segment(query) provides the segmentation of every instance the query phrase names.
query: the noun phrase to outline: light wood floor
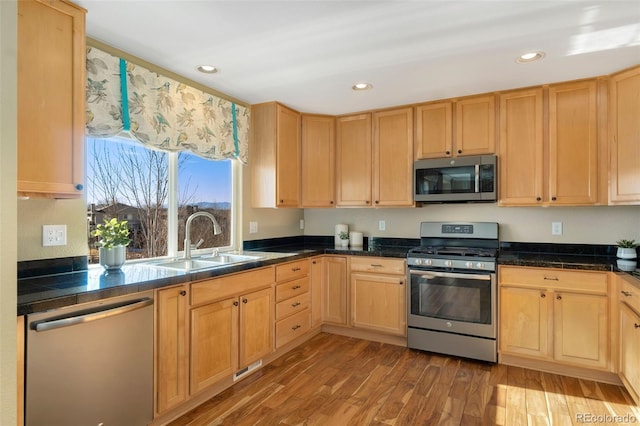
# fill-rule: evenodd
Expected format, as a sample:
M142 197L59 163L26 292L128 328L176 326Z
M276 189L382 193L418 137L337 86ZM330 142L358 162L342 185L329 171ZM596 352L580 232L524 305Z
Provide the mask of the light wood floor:
M634 405L628 393L621 387L523 369L422 352L390 345L322 333L174 422L169 426L238 425L436 425L577 425L592 424L603 425L640 423L640 409Z

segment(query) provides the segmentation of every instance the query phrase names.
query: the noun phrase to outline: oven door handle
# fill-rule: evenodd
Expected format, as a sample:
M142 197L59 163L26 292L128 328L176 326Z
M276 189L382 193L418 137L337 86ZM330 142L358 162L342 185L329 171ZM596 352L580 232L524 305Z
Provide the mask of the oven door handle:
M489 274L465 274L461 273L441 272L424 271L416 270L409 270L410 275L420 275L420 278L429 279L434 279L438 277L451 278L471 279L475 280L490 281L492 276Z

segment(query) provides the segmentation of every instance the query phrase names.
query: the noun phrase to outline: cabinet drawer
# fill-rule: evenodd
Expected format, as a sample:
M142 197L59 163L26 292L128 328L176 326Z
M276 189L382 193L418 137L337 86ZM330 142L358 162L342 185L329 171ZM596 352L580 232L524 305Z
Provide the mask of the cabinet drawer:
M300 279L294 280L279 284L276 287L276 303L304 293L308 293L309 289L309 277L305 277Z
M369 272L392 274L406 274L406 267L404 259L397 259L374 257L361 256L363 257L354 256L350 258L350 271Z
M282 319L292 314L303 310L309 308L310 300L310 296L309 292L307 292L302 294L280 302L276 304L276 320Z
M213 301L248 292L271 285L274 281L274 267L269 267L250 271L197 282L191 284L191 304L196 305Z
M620 276L620 280L621 284L620 289L621 292L619 296L621 301L628 305L638 313L640 313L640 280L636 279L632 277ZM630 280L635 280L639 285L634 285Z
M276 325L276 349L307 332L310 328L310 313L309 309L305 309L298 313L277 322Z
M279 282L302 277L309 274L309 259L301 260L300 261L292 262L276 266L276 281Z
M549 268L534 268L520 267L500 266L498 274L500 285L535 287L533 288L556 290L575 291L606 294L608 289L608 273L604 272L590 271L572 271Z

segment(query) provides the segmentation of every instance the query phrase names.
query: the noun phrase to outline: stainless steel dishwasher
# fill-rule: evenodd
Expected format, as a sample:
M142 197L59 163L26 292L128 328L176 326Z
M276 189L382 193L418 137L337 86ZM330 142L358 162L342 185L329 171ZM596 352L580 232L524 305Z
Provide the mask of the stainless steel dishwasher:
M153 411L153 292L149 291L55 310L27 316L26 380L25 425L30 426L141 426L151 423Z

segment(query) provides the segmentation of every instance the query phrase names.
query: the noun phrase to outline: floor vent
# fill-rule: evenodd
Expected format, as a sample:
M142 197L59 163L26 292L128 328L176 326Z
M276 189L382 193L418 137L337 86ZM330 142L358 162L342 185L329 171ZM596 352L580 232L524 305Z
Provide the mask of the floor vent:
M262 366L262 360L259 360L242 369L238 371L234 374L233 379L234 382L242 378L256 369Z

